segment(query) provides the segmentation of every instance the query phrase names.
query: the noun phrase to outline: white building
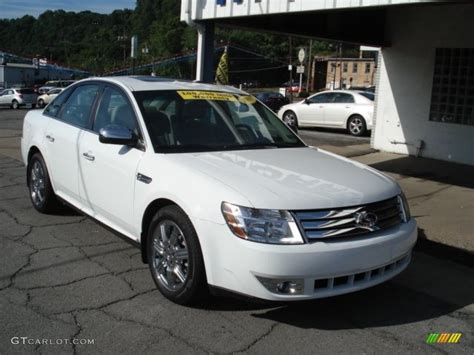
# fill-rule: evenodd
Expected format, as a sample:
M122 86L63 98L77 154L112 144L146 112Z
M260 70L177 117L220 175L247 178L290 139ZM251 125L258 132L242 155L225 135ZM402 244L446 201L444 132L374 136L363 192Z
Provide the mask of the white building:
M399 153L416 155L474 165L474 1L414 0L182 0L181 18L189 24L197 26L199 34L198 69L198 79L209 81L213 79L214 66L212 59L215 25L245 28L252 30L291 34L382 47L379 59L375 116L375 128L372 133L372 146L377 149Z

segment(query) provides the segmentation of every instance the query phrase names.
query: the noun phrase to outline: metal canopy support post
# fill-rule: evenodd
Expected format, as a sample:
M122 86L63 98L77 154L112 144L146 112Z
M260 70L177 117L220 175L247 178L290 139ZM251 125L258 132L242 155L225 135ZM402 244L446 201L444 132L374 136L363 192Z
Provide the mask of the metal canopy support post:
M210 22L196 24L197 29L198 33L198 44L197 57L196 80L198 81L210 83L214 81L214 23Z

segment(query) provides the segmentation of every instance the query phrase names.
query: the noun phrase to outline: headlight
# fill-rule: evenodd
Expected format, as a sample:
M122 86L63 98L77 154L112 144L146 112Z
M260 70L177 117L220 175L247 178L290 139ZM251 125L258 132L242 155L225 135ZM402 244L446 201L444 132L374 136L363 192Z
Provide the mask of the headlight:
M407 222L411 219L411 215L408 202L403 192L398 196L399 205L403 221L406 223Z
M297 226L291 214L287 211L279 210L257 209L233 205L227 202L222 202L222 212L228 226L235 235L240 238L256 242L274 244L303 244L304 242Z

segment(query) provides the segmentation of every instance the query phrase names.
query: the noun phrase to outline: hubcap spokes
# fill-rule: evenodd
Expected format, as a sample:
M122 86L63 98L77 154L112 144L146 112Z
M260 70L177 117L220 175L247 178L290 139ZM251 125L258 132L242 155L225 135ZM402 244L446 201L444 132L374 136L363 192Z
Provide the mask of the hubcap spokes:
M189 263L189 256L184 234L177 224L169 220L159 222L158 229L153 237L153 265L156 276L161 285L170 290L175 291L181 288L187 280Z
M31 171L31 196L33 201L36 205L40 205L44 202L45 196L45 180L44 171L42 166L37 160L33 164Z
M359 119L355 119L351 121L350 126L351 132L352 132L356 134L360 133L362 129L362 121Z
M295 123L295 117L294 119L293 115L286 115L285 117L285 121L288 125L293 126Z

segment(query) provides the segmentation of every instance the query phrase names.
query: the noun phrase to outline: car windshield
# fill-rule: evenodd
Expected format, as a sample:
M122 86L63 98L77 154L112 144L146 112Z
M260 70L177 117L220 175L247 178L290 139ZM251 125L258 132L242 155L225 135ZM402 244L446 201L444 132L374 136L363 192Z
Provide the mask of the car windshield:
M179 91L139 91L134 94L145 121L146 126L156 152L190 152L226 150L304 147L304 143L281 121L270 111L261 104L252 96L221 92L203 91L177 90Z

